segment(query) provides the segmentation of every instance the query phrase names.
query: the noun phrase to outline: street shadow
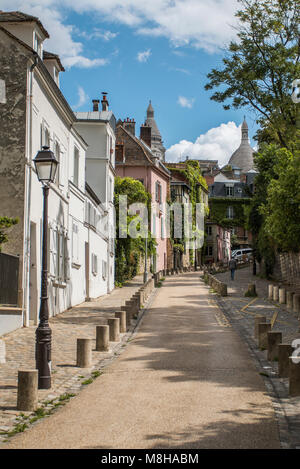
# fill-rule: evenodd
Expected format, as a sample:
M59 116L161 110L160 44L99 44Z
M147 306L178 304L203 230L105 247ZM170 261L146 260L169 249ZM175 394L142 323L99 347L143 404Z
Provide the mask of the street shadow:
M176 432L172 431L167 431L159 433L154 432L143 435L138 427L135 432L135 422L138 426L138 418L131 421L131 429L132 435L137 434L133 442L132 448L155 449L280 449L280 445L278 429L276 420L270 415L266 414L264 407L259 405L249 403L250 409L238 408L234 411L225 411L213 414L207 409L201 413L199 404L199 414L194 415L193 418L204 421L202 425L195 425L191 424L184 428ZM87 446L81 448L83 449L106 449L100 443L99 446ZM116 448L121 449L121 446L115 446L113 440L108 448ZM161 425L158 417L157 427ZM144 428L149 428L146 424ZM180 429L180 422L178 426Z

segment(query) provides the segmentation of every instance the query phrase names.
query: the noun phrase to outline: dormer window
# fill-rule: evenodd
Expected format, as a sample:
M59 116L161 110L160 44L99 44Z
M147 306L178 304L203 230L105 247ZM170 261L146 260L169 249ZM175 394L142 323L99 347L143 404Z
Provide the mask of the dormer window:
M232 185L226 185L226 196L233 196L234 194L234 186Z
M42 45L43 41L42 40L35 31L34 34L34 49L42 59Z

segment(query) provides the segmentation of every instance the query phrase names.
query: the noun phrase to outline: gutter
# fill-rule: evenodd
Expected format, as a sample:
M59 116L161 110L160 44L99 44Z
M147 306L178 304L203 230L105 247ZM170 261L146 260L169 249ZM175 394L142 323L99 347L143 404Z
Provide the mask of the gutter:
M24 222L24 246L23 253L24 251L23 266L23 296L22 305L23 327L29 327L29 316L30 294L30 225L31 203L31 192L32 170L32 102L33 94L32 96L33 84L33 72L38 63L39 58L37 53L34 53L34 63L31 65L29 75L29 94L27 97L27 137L26 148L27 146L25 181L25 191Z

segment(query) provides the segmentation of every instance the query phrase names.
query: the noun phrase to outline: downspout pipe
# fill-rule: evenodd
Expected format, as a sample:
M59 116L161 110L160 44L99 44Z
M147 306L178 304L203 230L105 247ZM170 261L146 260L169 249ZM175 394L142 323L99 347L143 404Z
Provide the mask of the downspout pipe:
M29 77L29 94L27 98L28 105L27 108L27 114L28 118L27 122L27 153L26 157L25 190L24 225L24 250L23 273L23 299L22 303L23 323L24 328L29 326L29 315L30 293L30 226L31 204L31 190L32 168L32 111L33 89L33 72L38 63L39 58L38 54L34 51L34 63L30 66Z

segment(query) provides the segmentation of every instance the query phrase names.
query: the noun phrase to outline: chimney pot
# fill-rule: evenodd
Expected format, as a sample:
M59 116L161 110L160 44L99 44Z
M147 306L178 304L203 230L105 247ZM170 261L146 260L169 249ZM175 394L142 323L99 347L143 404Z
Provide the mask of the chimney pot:
M93 101L92 99L93 107L93 111L99 111L99 104L100 100L96 99L94 99Z

